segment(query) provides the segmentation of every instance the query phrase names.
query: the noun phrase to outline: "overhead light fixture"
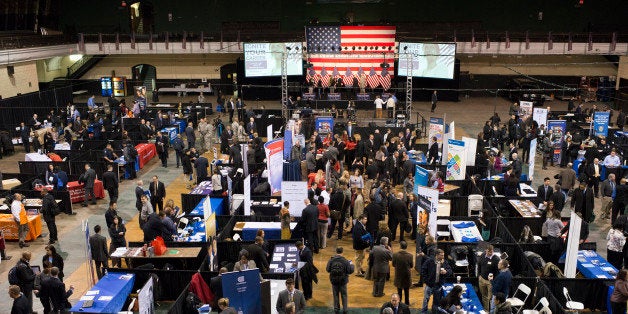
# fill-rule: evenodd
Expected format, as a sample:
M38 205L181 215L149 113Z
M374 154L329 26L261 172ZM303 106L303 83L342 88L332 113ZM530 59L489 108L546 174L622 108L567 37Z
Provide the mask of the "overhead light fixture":
M81 59L84 56L81 54L73 54L69 55L69 60L73 62L75 62Z

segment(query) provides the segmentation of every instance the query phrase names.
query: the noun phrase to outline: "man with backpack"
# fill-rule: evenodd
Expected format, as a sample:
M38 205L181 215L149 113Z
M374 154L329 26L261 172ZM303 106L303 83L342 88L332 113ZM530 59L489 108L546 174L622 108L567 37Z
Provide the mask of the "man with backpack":
M339 297L342 297L342 305L343 313L347 313L347 286L350 274L354 273L354 266L352 262L347 260L343 255L343 247L337 247L335 256L331 257L326 266L326 270L329 274L331 283L334 302L334 311L336 314L340 313L340 308Z
M15 285L19 286L21 291L28 301L28 313L32 313L33 297L33 293L34 281L36 276L30 266L30 260L32 256L31 251L24 251L22 254L22 258L18 261L14 267L9 270L8 276L8 280L10 285Z
M44 220L48 228L49 232L49 240L48 244L53 244L58 241L56 224L55 217L59 211L58 206L53 196L49 194L47 189L45 188L41 190L42 200L42 204L41 211Z

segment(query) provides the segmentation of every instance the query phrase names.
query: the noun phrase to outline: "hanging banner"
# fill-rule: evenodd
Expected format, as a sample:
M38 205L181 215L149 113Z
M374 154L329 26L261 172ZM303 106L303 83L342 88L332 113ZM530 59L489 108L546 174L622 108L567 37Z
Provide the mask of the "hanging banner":
M465 144L466 149L467 153L467 157L466 161L468 166L475 166L475 156L477 152L477 139L473 138L466 137L462 137L462 140Z
M284 132L284 147L283 156L284 160L291 160L291 152L293 144L293 138L292 134L293 134L291 130L286 129Z
M446 128L445 133L449 133L451 134L450 138L455 139L455 123L453 120L450 124L446 125Z
M606 137L608 134L608 128L610 117L610 112L606 111L602 112L595 112L594 115L594 135L597 137L602 137L600 136Z
M444 122L443 118L430 117L429 136L429 141L431 141L433 137L436 137L439 144L440 145L442 145L443 141L444 127Z
M271 194L278 192L280 192L281 186L281 182L283 178L283 145L284 139L278 139L272 140L264 144L266 155L267 166L268 172L268 181L271 187Z
M234 308L237 313L258 314L262 314L260 275L259 269L256 268L248 270L224 273L221 275L222 281L223 296L229 299L229 306Z
M567 158L566 156L562 156L562 145L564 140L564 136L566 133L566 129L567 125L565 120L549 120L547 125L548 135L552 144L553 148L553 157L554 163L560 163L562 158Z
M307 181L281 181L281 198L282 202L287 200L290 204L289 210L291 216L295 217L301 217L303 209L306 207L304 201L307 196Z
M525 101L520 101L519 116L524 123L528 118L532 116L533 112L533 102Z
M318 133L320 138L323 139L329 134L333 132L334 121L333 117L317 117L315 121L315 129Z
M420 186L426 186L428 185L429 177L429 171L421 167L422 166L415 165L415 177L414 193L417 194L417 187Z
M576 276L579 243L580 235L580 231L582 222L582 218L573 211L571 211L570 222L570 227L568 232L566 252L565 255L565 270L564 274L566 278L575 278Z
M547 127L547 120L548 110L545 108L534 108L533 111L533 120L537 122L539 126L543 125Z
M437 224L438 199L439 197L438 190L422 186L419 186L417 191L418 199L418 212L416 216L418 220L417 224L419 225L427 223L427 227L430 235L436 238Z
M446 180L464 180L466 173L466 157L465 143L462 141L451 139L449 139L447 144L448 148L447 159Z
M528 166L528 179L526 180L533 180L534 172L535 161L537 145L537 140L535 137L530 143L529 161Z

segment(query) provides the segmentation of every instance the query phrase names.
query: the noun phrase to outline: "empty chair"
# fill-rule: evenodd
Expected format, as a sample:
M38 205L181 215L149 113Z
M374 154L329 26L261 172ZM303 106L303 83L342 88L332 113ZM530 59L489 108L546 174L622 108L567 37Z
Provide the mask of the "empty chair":
M519 313L522 309L522 308L525 304L531 292L531 288L530 288L526 285L522 283L523 284L520 284L515 292L512 297L507 299L506 301L510 303L512 308L517 308L517 312L515 313ZM526 296L522 299L518 295L518 294Z
M567 288L565 287L563 287L563 293L565 297L566 301L566 308L570 310L582 310L585 308L584 307L583 303L579 302L573 301L570 296Z
M468 196L468 215L469 217L478 216L482 210L483 208L483 195L476 194L472 194Z
M451 250L450 256L454 261L454 267L453 271L454 275L464 275L467 277L470 275L469 270L470 272L468 255L469 249L465 246L454 246Z
M533 309L529 310L523 310L522 314L536 314L543 310L547 307L549 306L549 302L546 297L544 297L539 300L539 301L534 307Z
M436 236L436 240L443 238L449 239L451 235L450 229L450 221L446 219L439 219L436 221L437 227Z

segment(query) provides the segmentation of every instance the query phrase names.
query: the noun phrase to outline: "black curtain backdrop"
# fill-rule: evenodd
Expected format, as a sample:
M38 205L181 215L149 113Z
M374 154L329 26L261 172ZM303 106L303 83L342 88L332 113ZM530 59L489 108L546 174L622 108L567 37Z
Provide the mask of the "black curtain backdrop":
M54 89L29 93L13 97L0 100L0 130L6 130L11 132L11 134L15 134L15 127L19 126L20 122L25 122L33 116L33 114L38 114L42 121L51 110L59 111L57 109L61 108L65 109L66 104L72 100L72 87L62 87Z

